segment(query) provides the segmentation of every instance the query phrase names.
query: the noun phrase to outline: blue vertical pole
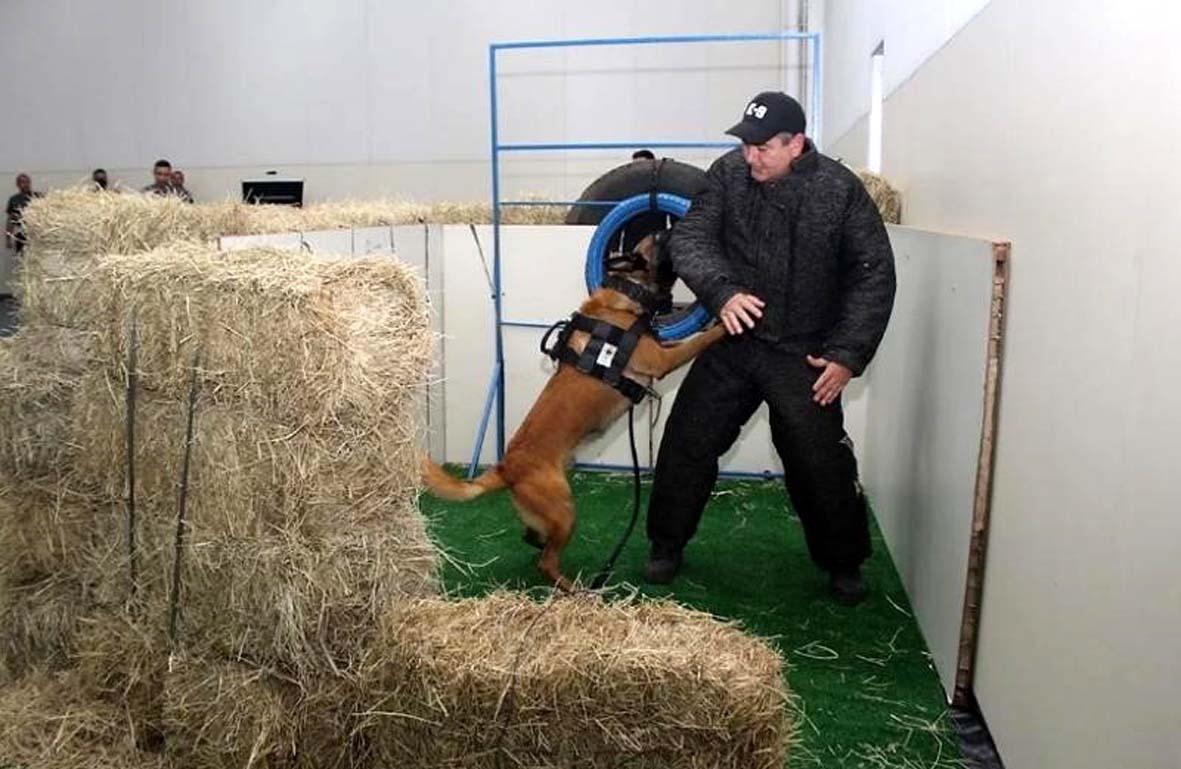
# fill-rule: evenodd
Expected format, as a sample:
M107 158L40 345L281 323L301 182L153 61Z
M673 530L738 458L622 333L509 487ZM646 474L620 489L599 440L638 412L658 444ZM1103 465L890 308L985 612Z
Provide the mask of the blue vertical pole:
M492 185L493 267L493 296L495 311L495 333L496 361L495 376L497 420L497 462L503 458L505 445L505 384L503 334L500 220L500 200L498 118L497 77L497 45L489 45L489 69L491 104L491 163Z
M476 435L467 476L469 480L475 478L477 474L488 424L496 391L501 375L501 366L494 363L493 370L481 413L481 417Z

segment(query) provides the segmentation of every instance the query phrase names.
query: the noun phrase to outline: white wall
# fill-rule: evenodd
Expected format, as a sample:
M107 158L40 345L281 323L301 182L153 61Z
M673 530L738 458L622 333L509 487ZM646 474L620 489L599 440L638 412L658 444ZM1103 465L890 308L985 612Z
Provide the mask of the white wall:
M889 98L885 106L884 172L904 189L905 220L913 225L1003 236L1013 242L1007 337L976 692L1008 769L1162 769L1181 766L1181 742L1176 703L1181 686L1181 521L1176 494L1181 418L1181 304L1177 296L1181 283L1181 213L1172 170L1181 164L1181 99L1177 98L1181 69L1174 42L1181 15L1176 4L995 0ZM863 146L863 125L835 142L835 151L852 155ZM835 38L838 18L829 16L826 30ZM829 104L843 96L827 85Z
M151 162L162 155L187 171L189 186L200 200L238 194L238 180L271 168L307 179L310 199L400 194L425 199L475 199L489 195L488 43L495 41L606 36L765 32L795 26L797 0L756 0L735 4L720 0L560 0L447 0L427 4L402 0L201 0L131 0L97 3L86 0L7 0L0 5L0 27L8 31L0 56L0 69L8 74L0 130L0 175L31 171L39 189L73 183L99 165L136 188L149 182ZM589 139L720 140L750 94L768 86L797 90L797 44L765 43L513 52L502 56L502 139L509 141ZM508 161L503 176L506 195L532 191L572 196L599 174L631 156L620 150L590 157L556 155ZM704 162L711 154L678 153L680 157Z
M884 94L889 95L987 4L990 0L908 0L904 3L885 0L826 0L824 11L824 53L823 72L825 93L824 122L826 135L834 139L845 134L856 121L868 113L870 100L870 56L879 41L885 41L884 73ZM865 165L865 148L863 144L841 153L846 161L856 166Z

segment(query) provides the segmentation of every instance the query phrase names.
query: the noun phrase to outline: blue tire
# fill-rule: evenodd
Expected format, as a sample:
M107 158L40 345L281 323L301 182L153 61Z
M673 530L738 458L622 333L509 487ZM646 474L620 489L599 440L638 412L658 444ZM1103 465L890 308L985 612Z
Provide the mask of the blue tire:
M608 213L599 224L588 247L585 275L588 292L592 293L600 288L606 276L604 264L612 236L633 218L650 210L650 194L640 194L623 200ZM656 319L654 331L660 341L678 341L698 332L708 324L711 316L707 309L698 302L672 315ZM689 210L690 201L683 197L667 193L657 193L657 208L662 212L682 219Z

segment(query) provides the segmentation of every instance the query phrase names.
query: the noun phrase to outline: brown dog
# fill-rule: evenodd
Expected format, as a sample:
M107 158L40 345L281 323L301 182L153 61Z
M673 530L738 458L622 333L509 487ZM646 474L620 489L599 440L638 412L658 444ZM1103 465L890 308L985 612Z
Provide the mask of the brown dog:
M504 460L469 483L455 478L429 459L424 459L424 483L437 497L464 502L500 488L509 487L518 512L527 529L526 538L542 548L537 569L562 589L569 590L572 584L560 573L560 558L574 531L575 509L565 471L575 450L587 435L604 430L630 407L629 399L610 386L563 362L552 376L506 448ZM680 343L665 347L649 333L641 337L625 369L624 375L647 385L677 369L726 334L720 325ZM590 296L579 308L579 313L627 329L643 312L642 305L622 293L603 287ZM658 268L665 245L664 237L648 236L637 245L632 260L643 268L619 274L654 292L668 291L672 279ZM590 334L577 330L569 344L579 353L585 348Z

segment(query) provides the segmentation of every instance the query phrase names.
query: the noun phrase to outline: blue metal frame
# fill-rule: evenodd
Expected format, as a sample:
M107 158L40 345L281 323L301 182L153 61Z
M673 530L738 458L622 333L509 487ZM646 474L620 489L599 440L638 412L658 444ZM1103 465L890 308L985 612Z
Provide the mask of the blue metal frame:
M495 359L469 469L469 478L475 475L492 410L495 406L497 421L497 459L503 458L505 446L505 403L504 328L548 328L548 324L530 321L505 319L503 313L501 271L501 208L505 206L571 206L577 201L502 201L500 186L500 153L506 152L585 151L633 149L643 147L658 149L718 149L736 146L733 142L719 141L686 142L682 141L592 142L558 143L501 143L499 137L497 56L500 51L531 49L616 46L801 40L809 42L812 47L812 61L810 105L811 135L816 145L820 145L822 112L822 38L820 33L782 31L772 33L653 36L646 37L519 41L490 44L488 54L490 106L491 202L493 237L493 293L495 317ZM618 201L578 202L582 205L614 206Z

